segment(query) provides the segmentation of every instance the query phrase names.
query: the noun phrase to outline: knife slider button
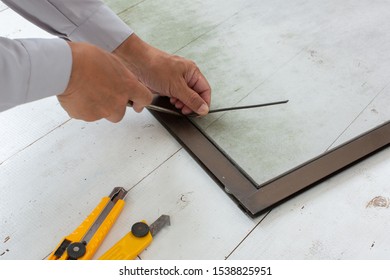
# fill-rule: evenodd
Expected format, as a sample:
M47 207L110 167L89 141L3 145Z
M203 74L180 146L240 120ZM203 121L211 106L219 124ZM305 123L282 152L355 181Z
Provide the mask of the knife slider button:
M138 222L134 224L133 225L131 229L132 234L137 237L141 238L146 236L149 232L150 231L149 227L146 223L142 222Z

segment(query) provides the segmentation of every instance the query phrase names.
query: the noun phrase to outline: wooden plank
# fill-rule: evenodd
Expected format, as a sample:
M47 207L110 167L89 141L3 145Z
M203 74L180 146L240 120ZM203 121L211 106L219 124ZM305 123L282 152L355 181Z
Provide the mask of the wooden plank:
M147 111L141 114L136 114L130 108L123 121L117 124L102 121L91 123L73 120L55 130L2 164L0 170L0 196L2 200L0 208L0 240L9 240L5 242L0 242L0 255L4 252L0 259L42 259L55 247L62 237L75 229L97 204L103 196L107 196L116 185L131 188L148 175L181 147Z
M121 185L129 188L138 185L129 193L128 202L118 222L101 249L102 252L128 230L131 222L143 219L153 221L163 210L172 216L172 224L166 240L173 238L178 241L172 250L165 250L171 243L154 243L154 251L148 250L141 256L146 259L165 258L224 258L254 226L255 222L244 214L234 203L199 167L185 152L179 152L148 178L148 174L177 151L180 147L155 120L149 117L133 124L128 124L133 114L116 126L103 121L89 124L72 120L17 154L1 166L1 196L8 198L1 208L2 225L0 235L6 242L2 243L0 249L1 259L35 259L44 258L63 236L76 227L100 200L101 196L108 194L114 186ZM215 242L217 249L210 255L208 250ZM4 121L8 120L13 116L5 116ZM145 177L149 180L138 184ZM232 230L232 222L238 226ZM194 229L188 234L187 228ZM34 119L38 124L43 121ZM215 231L216 227L224 232ZM26 251L26 247L35 249ZM31 133L28 126L26 132ZM227 213L226 220L222 217Z
M29 22L11 9L7 8L1 12L0 23L1 28L0 29L0 36L4 37L15 38L53 38L53 35L50 34Z
M149 224L163 214L171 215L171 226L164 229L158 234L149 248L140 255L141 259L186 259L190 260L203 259L224 259L251 230L261 218L253 219L245 215L225 193L214 182L202 169L184 150L180 150L154 172L129 192L127 199L128 202L117 224L100 249L97 256L109 249L116 241L129 231L133 223L145 219Z
M389 173L390 167L390 149L389 148L372 157L326 181L314 188L275 208L258 226L252 233L228 259L385 259L389 260L390 245L388 234L390 230L390 223L389 219L390 203Z
M52 97L19 106L0 113L0 128L1 132L0 143L0 165L6 160L33 143L59 126L70 119L66 113L59 104L56 97ZM6 9L1 12L0 21L0 36L12 38L34 37L47 38L52 38L53 36L35 26L20 16L10 9Z
M5 3L0 2L0 12L4 11L4 10L8 9L7 5L3 4Z
M0 146L0 166L8 159L40 139L66 122L70 119L66 112L61 107L56 97L51 97L45 99L19 106L0 113L0 125L1 129Z

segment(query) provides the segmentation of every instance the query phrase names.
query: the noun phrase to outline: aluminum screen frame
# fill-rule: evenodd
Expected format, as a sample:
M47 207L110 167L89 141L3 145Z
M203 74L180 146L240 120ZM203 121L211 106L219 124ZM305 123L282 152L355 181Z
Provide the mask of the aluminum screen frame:
M266 182L259 185L205 133L187 117L180 117L165 113L150 111L153 115L205 170L250 216L254 217L263 213L269 209L298 194L312 187L328 177L337 173L380 150L390 146L390 120L376 127L284 173ZM171 107L166 98L158 98L154 100L154 104L165 107Z

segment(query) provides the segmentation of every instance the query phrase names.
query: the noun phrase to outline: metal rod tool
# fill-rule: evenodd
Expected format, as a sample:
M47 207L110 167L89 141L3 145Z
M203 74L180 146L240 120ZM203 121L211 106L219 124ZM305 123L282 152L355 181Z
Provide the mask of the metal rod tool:
M281 101L266 103L252 105L240 106L234 107L230 107L215 109L210 110L208 113L215 113L227 111L239 110L246 109L262 107L276 105L287 103L290 100L285 100ZM199 117L199 115L195 113L193 113L186 116L190 117Z
M220 112L238 110L254 108L269 106L283 104L288 102L290 100L285 100L281 101L267 103L259 104L243 106L214 109L211 110L207 113L216 113ZM173 109L166 108L161 106L150 104L152 105L145 106L145 108L152 110L170 114L178 116L197 117L199 117L199 115L195 113L189 114L190 115L185 115ZM132 103L130 100L127 106L132 108Z

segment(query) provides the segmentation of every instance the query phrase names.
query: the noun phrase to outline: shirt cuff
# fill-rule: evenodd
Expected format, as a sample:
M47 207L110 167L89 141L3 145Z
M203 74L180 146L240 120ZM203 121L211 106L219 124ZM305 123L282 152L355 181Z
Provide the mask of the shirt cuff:
M89 17L84 23L80 25L69 35L69 39L73 41L81 41L90 43L100 47L107 51L111 52L117 48L122 42L130 36L133 32L109 7L105 5L101 5L94 14Z
M72 66L72 55L70 47L64 40L55 38L57 39L20 39L18 40L23 46L28 54L30 65L30 74L25 102L33 101L47 97L60 94L64 92L68 84L70 77Z

